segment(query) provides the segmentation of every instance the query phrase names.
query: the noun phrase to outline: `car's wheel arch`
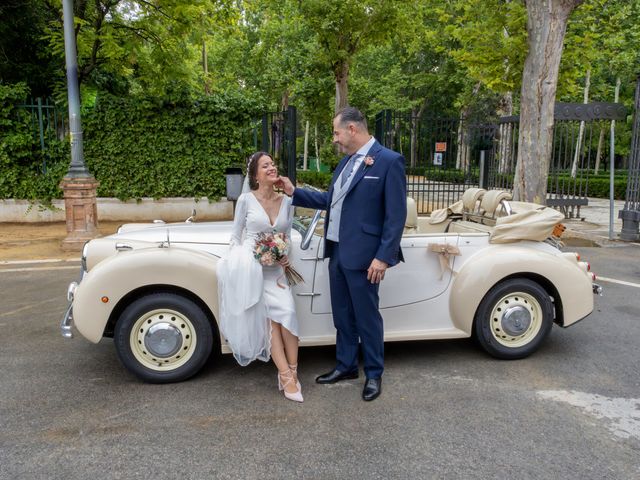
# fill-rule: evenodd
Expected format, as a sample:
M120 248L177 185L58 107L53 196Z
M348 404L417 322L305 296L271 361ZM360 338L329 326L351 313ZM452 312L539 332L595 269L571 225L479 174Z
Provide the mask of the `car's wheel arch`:
M493 250L485 255L468 260L455 275L450 290L449 309L453 325L471 336L473 329L474 318L482 300L489 291L497 285L506 280L513 278L525 278L536 282L553 298L555 309L555 322L564 325L564 312L562 298L562 294L555 285L553 277L560 277L560 272L553 273L551 266L556 259L549 253L514 247L511 251L499 250ZM527 266L528 270L513 270L514 263ZM562 271L563 274L575 275L580 272L570 271Z
M112 338L117 321L128 306L140 298L153 294L171 293L185 297L197 304L205 313L211 325L214 337L214 345L217 351L220 351L221 340L217 322L214 313L204 300L195 294L187 289L175 285L163 284L158 284L154 285L147 285L141 286L131 291L120 299L112 311L108 319L102 336Z
M159 288L174 292L181 292L187 298L196 297L198 305L203 305L203 311L211 312L211 318L216 319L218 301L217 292L216 264L218 259L200 252L176 248L157 248L119 253L101 262L87 273L76 290L73 303L74 323L78 331L91 342L96 343L106 334L113 330L114 323L127 305L145 293Z
M554 308L554 322L562 326L563 324L563 315L562 300L554 284L545 277L539 274L531 272L518 272L504 277L490 286L482 297L480 302L476 305L476 309L474 313L474 324L475 322L475 317L482 301L489 292L500 284L512 279L526 279L534 282L544 289L552 300Z

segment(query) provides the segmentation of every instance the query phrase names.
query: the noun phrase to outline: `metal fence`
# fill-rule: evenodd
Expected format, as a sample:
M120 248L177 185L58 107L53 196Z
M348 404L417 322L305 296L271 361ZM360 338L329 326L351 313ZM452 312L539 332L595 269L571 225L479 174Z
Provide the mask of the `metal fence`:
M261 150L268 152L272 155L278 167L280 173L289 177L295 184L296 178L296 148L297 126L297 112L295 107L290 106L284 111L264 113L262 117L259 138L256 137L256 144L260 146Z
M625 120L626 112L622 105L598 102L588 104L562 103L558 102L555 107L552 152L548 174L547 205L557 208L568 217L580 216L580 207L588 204L589 186L589 178L597 175L610 168L610 149L611 145L610 124L611 120ZM496 137L496 160L490 165L489 184L493 188L512 189L518 150L519 116L500 118L498 125L498 133Z
M635 106L628 177L624 209L619 212L619 217L622 221L621 239L629 241L636 241L640 240L640 76L638 76L636 84L635 97Z
M407 193L415 199L420 213L428 213L436 209L444 207L458 200L467 188L488 182L488 167L493 160L494 152L493 145L497 127L491 124L481 124L454 118L418 117L409 113L401 113L385 110L376 115L375 136L380 142L405 156L407 169Z
M46 153L52 141L62 141L69 132L69 126L65 109L51 100L38 97L27 102L25 104L19 105L28 115L34 137L34 141L38 142L44 154L42 170L46 173Z
M512 190L518 150L519 116L503 117L496 123L483 123L461 118L418 118L410 114L384 110L376 116L376 137L386 146L403 154L406 158L408 194L415 199L420 213L429 213L436 209L445 207L458 200L467 188L477 186L484 188ZM589 176L597 174L609 164L610 137L608 133L611 120L625 119L626 113L623 105L597 102L589 104L557 103L555 111L555 122L551 160L549 168L547 204L559 209L568 217L579 216L581 206L587 204Z

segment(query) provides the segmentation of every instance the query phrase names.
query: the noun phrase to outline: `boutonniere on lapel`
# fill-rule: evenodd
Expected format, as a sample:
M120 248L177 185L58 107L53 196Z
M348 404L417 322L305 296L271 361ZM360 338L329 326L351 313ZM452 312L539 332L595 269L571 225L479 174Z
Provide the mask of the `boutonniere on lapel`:
M368 167L373 166L375 162L375 160L374 158L370 156L366 156L364 159L365 169Z

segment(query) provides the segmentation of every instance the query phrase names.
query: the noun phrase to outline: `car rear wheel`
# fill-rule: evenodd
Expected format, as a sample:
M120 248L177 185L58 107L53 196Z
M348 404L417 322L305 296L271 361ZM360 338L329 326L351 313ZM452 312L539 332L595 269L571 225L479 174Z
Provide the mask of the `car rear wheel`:
M504 359L517 359L527 357L538 349L544 339L548 335L553 323L554 306L550 296L539 284L531 280L522 278L513 278L496 285L486 294L477 310L474 323L474 330L475 336L482 348L494 357Z
M164 383L182 381L192 376L202 368L212 352L214 336L212 326L206 314L198 304L183 296L171 293L155 293L140 298L131 303L122 313L115 326L114 341L119 359L126 368L141 379L151 383Z

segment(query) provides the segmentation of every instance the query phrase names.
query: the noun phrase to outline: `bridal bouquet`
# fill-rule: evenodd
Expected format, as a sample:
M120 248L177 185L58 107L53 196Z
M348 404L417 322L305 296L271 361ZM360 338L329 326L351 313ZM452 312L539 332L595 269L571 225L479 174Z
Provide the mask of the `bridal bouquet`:
M277 232L269 233L263 232L258 235L254 249L254 257L264 266L272 266L279 262L289 252L289 240L286 234L282 232ZM303 277L291 266L286 266L283 271L290 286L295 285L304 281ZM283 287L278 282L278 286Z

